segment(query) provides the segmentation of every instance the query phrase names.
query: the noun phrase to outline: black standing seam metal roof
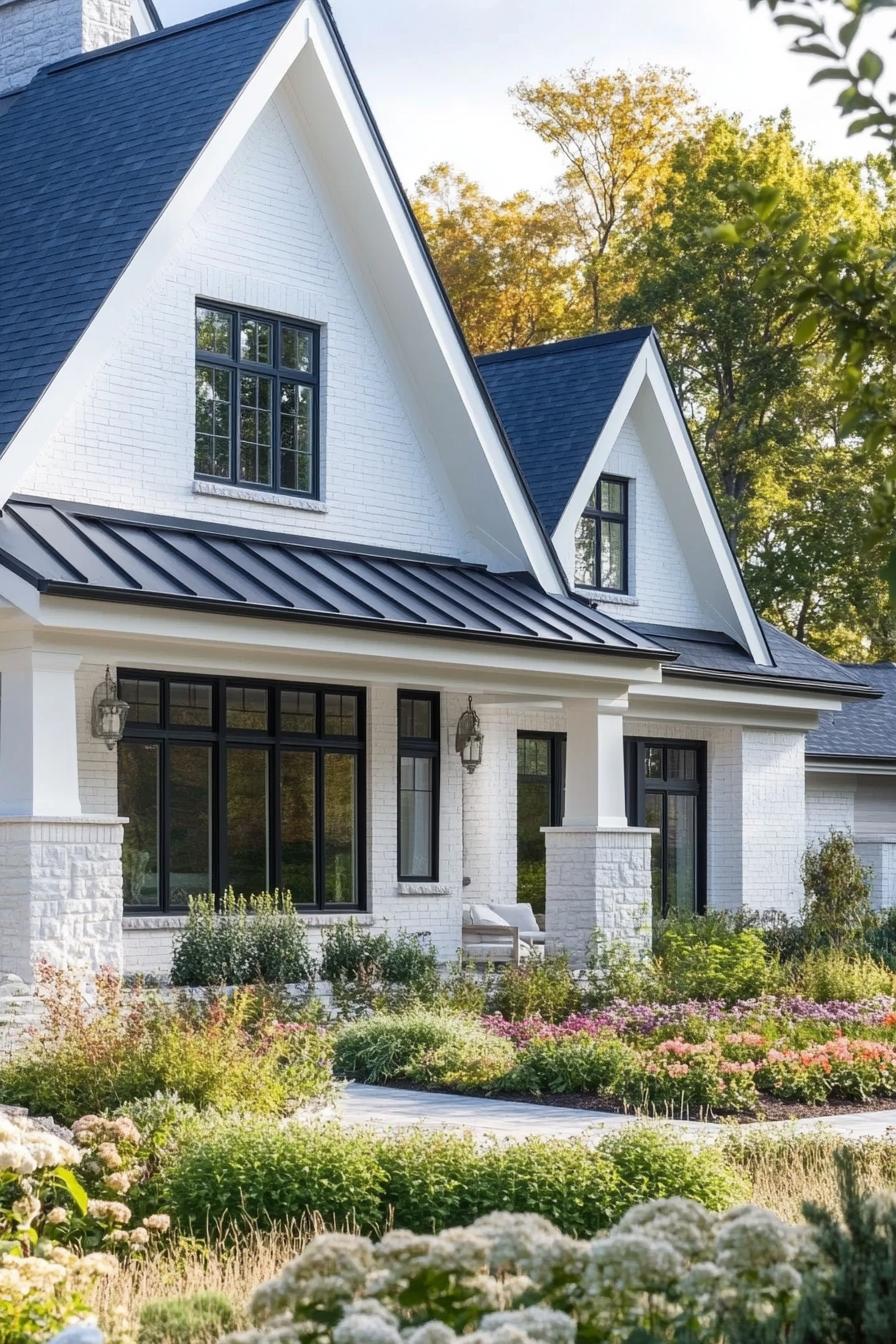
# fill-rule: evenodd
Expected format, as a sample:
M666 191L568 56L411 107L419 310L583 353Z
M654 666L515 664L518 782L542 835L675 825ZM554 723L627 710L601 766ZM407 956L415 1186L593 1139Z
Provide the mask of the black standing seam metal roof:
M528 574L502 574L456 560L359 548L225 526L14 496L0 512L0 563L45 594L164 606L225 610L318 623L352 625L494 641L526 643L658 660L675 656L658 644L597 611L577 595L547 595Z

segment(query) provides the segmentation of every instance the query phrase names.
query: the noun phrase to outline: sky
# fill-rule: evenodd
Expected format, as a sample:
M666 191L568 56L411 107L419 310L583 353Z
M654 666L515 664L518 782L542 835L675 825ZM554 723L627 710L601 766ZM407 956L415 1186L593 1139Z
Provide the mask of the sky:
M813 58L788 53L788 36L775 28L765 7L751 13L746 0L449 0L331 0L337 21L403 183L409 187L433 162L448 161L498 197L525 188L536 193L547 190L559 169L546 147L514 119L508 88L519 80L562 76L569 68L591 62L597 70L635 69L647 62L688 69L703 101L716 108L742 113L749 121L789 106L798 134L824 157L868 152L877 143L864 135L847 142L844 125L831 107L837 86L829 83L810 89L807 82L817 66ZM223 5L200 0L156 0L163 22L171 24ZM873 43L883 55L888 44L879 40Z

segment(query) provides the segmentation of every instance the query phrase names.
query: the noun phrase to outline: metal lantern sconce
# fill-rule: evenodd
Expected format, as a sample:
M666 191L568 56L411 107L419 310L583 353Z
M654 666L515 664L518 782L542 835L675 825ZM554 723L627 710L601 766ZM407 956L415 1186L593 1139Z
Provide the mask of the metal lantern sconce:
M93 737L104 741L110 752L122 738L129 707L128 703L120 699L109 667L107 666L104 682L95 688L93 699L92 722L92 733Z
M456 728L455 749L460 756L465 769L472 774L481 763L484 739L480 727L479 717L473 707L471 695L468 699L468 708L461 715Z

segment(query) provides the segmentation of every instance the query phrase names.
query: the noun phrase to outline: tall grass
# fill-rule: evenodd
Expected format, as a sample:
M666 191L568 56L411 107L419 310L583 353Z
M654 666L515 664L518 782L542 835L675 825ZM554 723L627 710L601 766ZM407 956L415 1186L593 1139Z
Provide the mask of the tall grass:
M200 1292L220 1292L239 1310L243 1310L254 1288L278 1274L286 1262L298 1255L313 1237L333 1228L322 1219L309 1217L272 1231L249 1227L242 1229L238 1243L216 1240L210 1244L186 1243L123 1265L118 1275L110 1280L98 1280L91 1303L102 1326L119 1328L122 1319L128 1320L133 1331L147 1302L164 1298L179 1298ZM351 1226L338 1230L355 1231Z
M803 1221L802 1206L808 1201L835 1211L839 1206L836 1154L846 1146L855 1154L857 1175L862 1192L896 1188L896 1143L891 1138L847 1140L820 1126L816 1129L770 1134L759 1129L733 1128L722 1144L725 1155L745 1175L752 1185L752 1201L793 1222Z

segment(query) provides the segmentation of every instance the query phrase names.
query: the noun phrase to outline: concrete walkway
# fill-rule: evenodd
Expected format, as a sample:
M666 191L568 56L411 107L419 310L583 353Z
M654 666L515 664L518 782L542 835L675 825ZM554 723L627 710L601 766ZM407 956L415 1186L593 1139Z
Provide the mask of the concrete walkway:
M584 1136L594 1139L638 1122L634 1116L504 1100L419 1092L349 1083L336 1104L337 1115L345 1124L383 1129L417 1127L470 1132L478 1138L524 1139L528 1137L565 1138ZM889 1137L896 1140L896 1110L879 1111L772 1122L742 1127L746 1133L760 1127L765 1132L830 1129L846 1138ZM697 1121L673 1120L656 1122L672 1126L684 1136L705 1141L731 1132L731 1126Z

